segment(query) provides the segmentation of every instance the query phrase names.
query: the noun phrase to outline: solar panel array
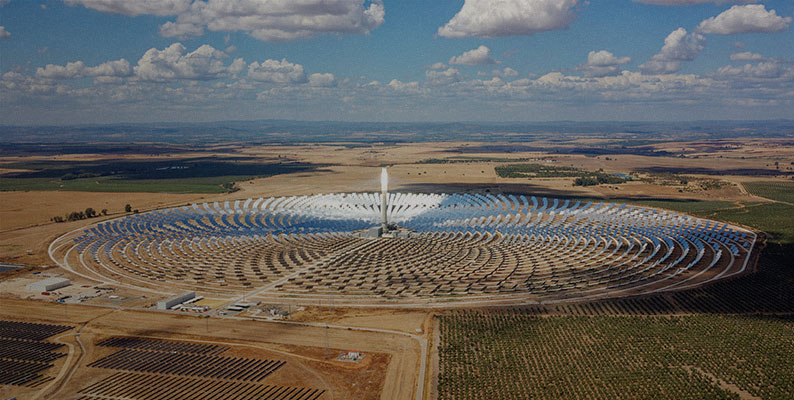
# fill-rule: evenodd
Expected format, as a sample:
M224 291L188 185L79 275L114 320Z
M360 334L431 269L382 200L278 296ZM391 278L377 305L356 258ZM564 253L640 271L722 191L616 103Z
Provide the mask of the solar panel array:
M89 363L88 367L116 370L121 370L81 389L81 399L261 399L284 400L315 400L321 398L326 389L266 384L261 382L285 365L286 361L218 355L228 350L227 346L189 342L133 337L111 337L100 342L96 345L122 349Z
M397 225L408 237L375 240L359 237L356 232L380 225L380 193L355 193L265 198L197 204L132 215L99 223L61 238L53 246L55 256L73 268L143 286L197 289L226 293L273 284L272 293L308 295L335 293L368 296L385 296L391 299L465 295L469 296L532 295L538 299L585 298L686 288L701 282L731 276L744 271L756 234L740 227L663 210L625 204L511 195L389 193L387 214L390 222Z
M232 400L249 399L286 400L318 400L326 390L318 389L259 384L248 382L175 376L119 372L85 388L79 392L84 395L78 399L126 399L157 400L165 398L179 400L196 400L205 399L210 400L227 399Z
M227 350L229 347L216 345L195 343L167 341L156 339L149 339L134 337L111 337L96 344L99 346L140 350L145 350L178 353L208 355L217 355Z
M44 373L52 367L57 359L67 355L60 351L65 345L43 341L55 335L70 330L72 326L67 326L24 322L0 320L0 385L13 385L35 387L52 380L53 376Z

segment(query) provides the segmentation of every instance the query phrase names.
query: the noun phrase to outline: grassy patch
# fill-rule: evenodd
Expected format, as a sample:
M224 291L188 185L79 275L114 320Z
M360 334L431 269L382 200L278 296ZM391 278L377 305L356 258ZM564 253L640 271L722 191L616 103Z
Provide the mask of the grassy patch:
M744 208L718 210L709 216L713 218L733 222L749 226L766 232L772 235L771 240L780 243L794 243L794 210L794 206L782 203L746 203Z

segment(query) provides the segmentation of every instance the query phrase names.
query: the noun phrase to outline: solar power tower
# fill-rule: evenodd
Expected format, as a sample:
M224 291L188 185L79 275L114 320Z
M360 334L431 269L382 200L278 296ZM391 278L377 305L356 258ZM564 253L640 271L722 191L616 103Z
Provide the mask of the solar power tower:
M381 188L382 200L381 209L382 235L388 234L387 208L388 186L388 176L387 169L384 167L381 174Z

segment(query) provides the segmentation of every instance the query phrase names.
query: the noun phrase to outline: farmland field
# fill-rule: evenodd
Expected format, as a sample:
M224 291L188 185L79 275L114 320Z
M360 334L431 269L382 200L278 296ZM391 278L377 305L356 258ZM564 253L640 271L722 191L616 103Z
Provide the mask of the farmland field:
M794 242L794 205L782 203L746 203L744 208L727 209L719 210L707 216L708 217L745 225L764 231L771 235L770 241L786 243Z
M700 216L705 216L720 210L733 208L737 207L734 203L720 200L705 200L701 201L691 200L667 200L661 199L647 200L621 199L627 202L641 205L678 211Z
M679 211L706 218L716 219L744 225L766 232L771 235L771 241L786 243L794 242L794 224L790 223L794 220L794 205L784 203L732 202L718 200L694 201L650 200L620 199L625 202ZM779 197L785 194L779 190L768 190L769 195Z
M794 182L779 182L763 181L761 182L747 182L743 183L744 187L751 193L757 196L764 197L773 200L794 204Z
M256 178L288 173L314 170L314 166L303 163L257 162L242 162L232 159L202 159L182 159L163 161L100 161L84 162L64 161L8 163L3 167L25 171L5 175L0 182L0 191L23 190L48 190L102 192L195 193L223 193L233 191L235 182L250 180Z
M231 187L235 182L249 180L255 178L254 176L223 176L218 177L175 179L126 180L106 177L96 178L67 180L63 181L58 179L36 178L4 179L0 186L0 190L8 191L13 190L22 190L45 191L49 190L66 191L105 192L133 192L156 193L204 193L208 194L229 192Z
M736 398L748 394L765 398L791 398L794 394L794 343L790 340L794 332L794 321L790 318L756 316L692 315L688 316L614 317L534 316L517 310L488 312L448 312L441 317L439 399L487 398L492 399L535 398L579 398L616 399L631 393L634 398L674 398L679 399Z

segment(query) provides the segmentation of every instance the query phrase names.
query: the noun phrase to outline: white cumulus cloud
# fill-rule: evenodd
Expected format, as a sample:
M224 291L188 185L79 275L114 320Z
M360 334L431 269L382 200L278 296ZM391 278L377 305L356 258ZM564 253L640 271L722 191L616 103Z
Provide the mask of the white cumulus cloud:
M496 69L492 71L492 75L495 77L508 78L516 77L519 75L517 71L509 67L505 67L503 70Z
M410 82L403 82L397 79L393 79L385 86L395 92L407 94L408 93L419 93L421 90L418 82L414 81Z
M680 70L682 61L692 61L702 51L705 38L697 32L688 33L685 28L678 28L666 37L661 51L655 55L648 61L639 67L642 72L648 74L664 74L676 72Z
M186 49L182 44L177 42L161 50L153 48L148 50L140 59L134 69L135 74L139 79L147 81L165 81L181 79L190 80L209 80L227 77L238 73L243 69L245 64L242 59L237 59L229 66L225 66L224 59L229 56L207 44L201 46L192 52L186 53Z
M761 54L749 52L741 52L739 53L735 53L730 56L730 61L749 61L764 60L765 58Z
M49 79L73 79L87 77L113 77L117 78L126 77L131 75L132 70L128 61L123 59L106 62L97 66L91 67L86 66L82 61L70 62L64 66L49 64L43 68L39 67L36 71L36 76L40 78Z
M458 56L454 56L449 60L449 64L456 65L481 65L494 64L495 62L491 57L490 49L484 45L480 45L478 48L464 52L464 53Z
M789 65L785 65L777 61L773 60L754 64L746 64L743 66L725 66L718 69L716 75L719 78L736 80L739 79L762 79L767 80L772 79L787 78L790 84L794 82L794 66Z
M11 36L11 34L6 30L4 26L0 26L0 39L5 39Z
M578 68L585 76L592 77L599 77L617 75L619 74L621 70L620 65L631 62L631 57L617 57L611 52L604 50L599 51L589 51L588 56L587 63L579 66Z
M683 28L679 28L668 35L665 39L664 44L659 54L666 59L681 61L690 61L694 59L703 48L704 37L694 32L690 34Z
M78 5L104 12L123 14L128 16L147 15L165 16L178 14L187 11L191 5L191 0L63 0L67 5Z
M439 70L446 69L447 67L444 63L440 62L437 62L427 67L428 69Z
M330 73L315 73L310 75L308 80L310 86L319 87L331 87L336 86L337 83L334 75Z
M330 33L365 34L380 26L384 21L385 11L381 0L208 0L206 1L194 1L187 11L179 13L176 20L166 22L160 29L160 35L167 37L180 37L197 36L203 34L204 30L227 32L242 31L259 40L275 42L309 38L319 34Z
M587 65L596 66L607 66L623 64L631 62L631 57L617 57L612 53L608 51L604 50L597 51L590 51L588 54Z
M426 82L431 85L446 85L457 82L461 80L461 75L456 68L449 68L445 70L434 70L432 69L426 70Z
M712 34L766 33L779 32L788 29L788 24L792 21L791 17L782 17L777 15L775 10L766 10L765 6L761 4L752 4L754 5L734 6L718 15L707 19L701 22L697 28L700 33Z
M164 37L178 38L184 40L194 36L199 36L203 35L204 31L203 25L190 23L168 21L159 27L159 34Z
M256 62L252 62L248 67L247 77L257 81L277 83L301 83L306 81L306 75L303 66L299 64L291 63L284 59L280 61L269 59L260 63Z
M540 32L562 29L566 28L576 17L572 9L579 0L465 0L464 4L459 12L445 25L437 30L440 36L451 38L474 37L481 37L486 38L519 35L528 35Z

